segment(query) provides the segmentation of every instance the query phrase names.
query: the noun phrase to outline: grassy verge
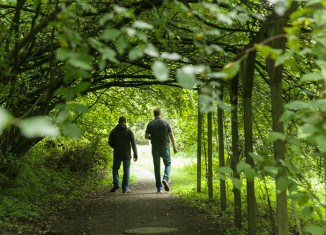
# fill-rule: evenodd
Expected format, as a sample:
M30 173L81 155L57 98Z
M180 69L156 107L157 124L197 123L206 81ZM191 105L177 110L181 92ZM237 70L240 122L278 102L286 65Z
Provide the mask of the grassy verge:
M62 209L68 208L73 202L82 198L91 191L95 190L99 190L104 187L108 187L107 172L103 171L99 175L99 172L71 172L68 168L56 169L49 167L44 164L44 158L40 156L26 156L21 161L22 166L16 179L12 181L10 186L0 192L0 234L44 234L47 230L47 224L49 223L50 215Z
M176 194L182 198L190 205L198 208L210 216L214 220L218 221L219 225L224 228L225 234L247 234L248 231L246 217L247 212L246 203L246 181L242 179L242 203L243 225L242 229L236 228L233 223L234 219L233 194L232 190L233 188L232 181L226 180L227 196L227 209L222 212L220 205L219 193L220 195L218 173L214 171L214 196L212 200L208 199L207 183L205 177L205 166L203 166L202 173L203 173L201 185L202 189L200 193L197 192L197 177L196 160L188 158L179 153L178 156L173 158L171 175L172 187L172 192ZM276 234L276 219L275 206L276 192L274 179L269 177L265 177L262 179L256 179L255 182L257 206L257 228L258 234ZM308 217L304 215L306 208L312 208L313 205L300 205L296 205L296 212L293 208L292 201L288 200L289 208L290 234L298 234L298 229L295 222L298 218L301 225L301 230L307 234L321 235L325 229L322 216L317 215L316 209L311 209L312 213ZM326 213L325 208L319 208L318 214Z

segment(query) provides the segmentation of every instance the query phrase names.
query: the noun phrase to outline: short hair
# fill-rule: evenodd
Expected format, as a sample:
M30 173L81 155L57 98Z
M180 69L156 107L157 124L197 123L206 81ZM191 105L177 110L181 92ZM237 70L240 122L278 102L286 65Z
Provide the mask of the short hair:
M126 118L123 116L122 115L119 119L119 124L123 124L126 123Z
M153 110L154 116L156 117L161 115L161 110L158 108L157 108Z

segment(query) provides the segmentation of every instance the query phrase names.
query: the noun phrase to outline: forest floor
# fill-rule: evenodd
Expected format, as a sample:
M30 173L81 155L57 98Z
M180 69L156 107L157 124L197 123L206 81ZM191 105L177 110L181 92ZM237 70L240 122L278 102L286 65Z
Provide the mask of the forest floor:
M63 212L56 216L55 221L48 225L49 230L47 234L97 234L101 235L138 234L159 234L184 235L207 234L212 235L225 234L219 230L223 227L216 223L203 212L195 208L189 206L181 199L171 193L174 189L172 184L170 192L157 193L154 180L154 174L150 171L132 164L131 173L136 176L136 181L130 187L132 193L124 193L119 189L113 193L109 191L109 188L103 191L94 193L89 196L75 205L73 209Z

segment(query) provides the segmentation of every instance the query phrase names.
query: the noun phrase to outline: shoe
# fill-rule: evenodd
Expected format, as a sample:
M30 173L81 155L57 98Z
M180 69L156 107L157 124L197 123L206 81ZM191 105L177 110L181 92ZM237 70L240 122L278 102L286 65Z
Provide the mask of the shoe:
M167 181L164 179L162 182L164 186L165 191L169 191L170 189L170 188Z
M158 193L162 193L162 189L158 189L157 192Z
M115 185L111 188L110 192L114 192L120 187L116 185Z
M125 190L122 190L122 193L131 193L131 190L129 189Z

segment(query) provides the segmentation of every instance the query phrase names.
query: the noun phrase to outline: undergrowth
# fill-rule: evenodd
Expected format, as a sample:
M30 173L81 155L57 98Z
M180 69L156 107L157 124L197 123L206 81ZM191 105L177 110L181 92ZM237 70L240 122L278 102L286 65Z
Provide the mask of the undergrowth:
M247 227L246 214L247 210L246 205L246 180L242 180L243 184L241 188L242 200L242 209L243 219L242 228L236 228L233 223L234 219L233 194L233 186L231 180L226 180L226 188L227 194L226 198L227 208L223 212L221 209L219 195L220 194L218 173L214 172L214 194L213 199L209 200L208 195L207 181L205 177L205 166L203 166L202 173L201 192L197 192L197 174L196 161L182 156L173 159L173 171L171 171L171 179L173 188L172 192L180 196L188 204L199 209L209 215L211 219L216 221L219 225L220 229L224 231L224 234L233 235L247 234L248 229ZM258 234L276 234L276 222L275 201L276 197L275 192L275 181L270 177L263 177L255 180L257 208L257 230ZM311 217L306 217L301 213L300 206L296 205L294 210L292 201L289 199L289 208L290 234L298 234L296 222L296 218L300 220L302 230L305 231L305 226L309 226L314 223L320 226L315 226L316 229L323 229L323 222L320 216L309 215ZM323 234L317 231L303 234ZM216 169L218 166L214 166ZM326 212L324 208L323 212Z
M19 172L15 179L11 181L9 186L1 190L0 195L0 234L44 234L48 229L48 225L51 219L50 215L64 209L68 209L70 205L86 196L90 191L97 190L108 186L107 173L107 161L102 157L96 159L97 154L95 150L86 146L82 148L75 147L63 150L57 149L51 153L48 150L46 155L37 148L37 151L32 151L22 158L20 164Z

